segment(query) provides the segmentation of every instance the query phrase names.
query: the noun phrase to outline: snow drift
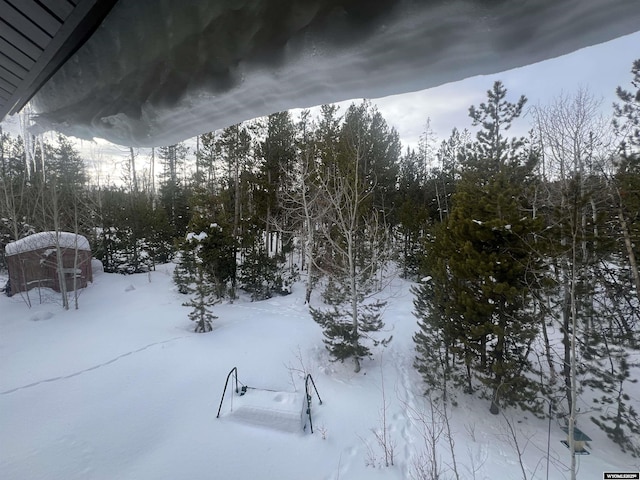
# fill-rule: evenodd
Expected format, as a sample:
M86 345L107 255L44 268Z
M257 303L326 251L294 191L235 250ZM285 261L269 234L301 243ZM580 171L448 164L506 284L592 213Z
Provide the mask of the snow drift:
M637 31L640 25L640 4L635 0L525 0L518 1L474 0L305 0L219 0L211 3L198 0L164 0L160 2L119 1L89 41L55 74L33 99L33 106L38 113L36 130L55 129L80 138L100 137L127 146L151 146L172 143L254 117L296 107L303 107L357 97L376 97L422 89L480 74L488 74L544 60Z
M304 286L297 283L291 295L253 303L246 297L217 306L213 333L194 334L183 299L172 282L173 265L160 265L154 273L130 275L102 274L82 293L79 310L62 310L53 291L50 302L27 306L19 296L0 296L0 469L2 480L46 479L51 480L301 479L402 480L413 477L424 457L427 429L421 418L430 419L424 384L413 366L415 354L412 337L416 327L409 281L395 280L385 318L394 335L393 343L363 361L361 374L353 373L352 364L331 363L322 341L322 331L309 315ZM528 478L545 478L546 452L550 451L549 479L568 478L569 452L561 442L566 436L555 418L550 422L514 409L505 410L505 417L488 415L486 400L459 394L459 406L451 408L451 423L461 478L522 478L523 474L504 420L510 418L521 440L523 468ZM580 426L593 440L592 455L578 457L580 480L600 480L604 471L637 471L637 460L612 442L585 417ZM303 430L305 371L312 374L323 401L321 406L313 394L313 434ZM384 467L374 433L380 429L382 412L386 412L389 439L395 446L395 466ZM240 397L229 384L219 419L216 415L230 366L237 365L241 382L255 388ZM443 466L452 464L444 434L436 447ZM640 391L635 385L629 392L636 399ZM586 412L590 403L581 401Z

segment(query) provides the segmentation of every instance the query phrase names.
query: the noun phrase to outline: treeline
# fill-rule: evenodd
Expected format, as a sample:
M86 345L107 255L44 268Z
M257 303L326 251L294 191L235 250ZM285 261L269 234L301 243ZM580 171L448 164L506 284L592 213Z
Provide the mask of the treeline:
M631 367L638 366L640 281L637 258L640 241L640 61L634 62L631 91L619 88L613 123L601 120L599 104L585 91L559 98L551 105L528 108L534 124L529 137L509 137L509 129L527 108L524 95L513 102L503 84L495 82L485 101L468 109L475 135L456 129L439 145L427 129L418 150L403 150L397 133L370 103L353 104L342 113L336 106L323 106L315 119L307 110L295 118L285 111L198 137L194 165L188 165L189 150L183 144L154 149L145 172L136 167L137 154L132 148L123 164L121 186L92 184L81 157L68 140L61 136L55 145L2 135L0 143L0 240L2 246L37 230L65 230L85 234L108 272L139 273L174 260L177 289L188 296L197 331L211 331L214 305L223 299L234 300L242 290L256 300L289 293L294 282L303 279L312 317L323 329L327 348L334 360L353 360L356 371L373 346L392 340L382 336L384 302L376 299L394 271L419 282L415 289L417 367L432 391L451 397L458 388L488 399L492 414L504 406L517 405L541 416L548 406L574 424L582 411L634 456L640 454L638 400L629 394ZM599 394L581 400L586 388Z
M637 457L640 453L640 400L630 389L632 367L639 367L639 284L637 257L640 204L640 60L633 65L633 92L618 88L619 103L614 109L615 123L605 122L599 114L600 104L584 90L558 99L551 105L530 108L535 125L529 138L507 138L511 123L523 113L526 97L511 102L503 85L497 82L489 92L486 101L468 111L474 125L480 127L474 140L458 148L455 165L432 173L434 183L452 186L445 216L433 220L424 237L421 270L424 277L414 290L419 329L414 337L418 354L416 366L431 388L445 397L458 388L488 399L491 413L498 414L501 406L517 405L541 416L549 409L565 420L571 433L581 415L586 415L625 450Z

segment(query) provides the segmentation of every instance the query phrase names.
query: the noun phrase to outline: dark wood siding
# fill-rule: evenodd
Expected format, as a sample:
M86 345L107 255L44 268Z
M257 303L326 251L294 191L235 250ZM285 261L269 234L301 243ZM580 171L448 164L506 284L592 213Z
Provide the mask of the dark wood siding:
M11 255L6 257L12 294L23 292L36 288L51 288L59 292L60 286L57 270L57 262L54 246ZM68 292L73 290L73 277L75 272L77 276L77 288L85 288L88 282L93 282L91 263L91 252L84 250L78 250L77 270L74 270L75 249L62 249L64 277Z

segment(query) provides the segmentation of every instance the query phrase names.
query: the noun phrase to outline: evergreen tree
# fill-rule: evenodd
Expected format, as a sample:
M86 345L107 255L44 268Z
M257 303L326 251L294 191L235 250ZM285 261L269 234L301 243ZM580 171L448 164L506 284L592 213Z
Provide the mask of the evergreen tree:
M190 219L189 206L188 204L189 192L184 183L184 179L181 173L186 157L188 150L184 144L177 144L165 147L161 147L158 152L159 158L163 166L160 185L160 200L165 211L174 236L179 238L184 236Z
M445 237L446 225L442 224L434 227L432 234L425 239L424 245L422 270L429 274L423 278L419 286L413 288L415 314L418 318L418 331L414 334L417 356L415 363L416 368L430 388L438 390L447 395L447 385L451 382L454 386L463 387L469 393L473 392L471 370L471 353L465 350L465 339L464 319L461 313L455 309L457 303L453 296L459 289L455 285L459 280L451 274L447 264L447 251L442 249L449 246Z
M174 272L174 278L179 289L183 293L188 292L191 285L196 281L199 274L198 269L203 271L204 281L210 285L215 298L220 299L227 297L231 299L235 298L234 284L236 273L236 261L235 256L236 242L232 235L232 226L223 214L224 207L220 198L208 195L205 190L196 190L196 194L191 198L191 209L193 213L189 227L190 232L185 240L180 245L180 260ZM198 236L198 242L194 241L194 235Z
M197 234L190 232L187 236L184 246L185 248L178 273L174 272L174 278L181 293L193 294L191 299L183 303L184 306L189 306L194 309L189 313L189 318L196 323L195 332L200 333L210 332L212 328L212 321L217 318L211 311L210 307L221 302L221 298L215 276L208 275L207 267L203 257L203 245L209 236L205 231ZM216 231L217 226L210 227Z
M613 191L615 210L619 226L618 233L623 239L624 251L633 280L636 294L636 300L640 301L640 270L638 266L638 258L639 252L637 247L640 243L640 224L638 220L640 216L640 89L640 59L633 62L632 71L633 77L631 84L634 90L630 91L619 87L615 90L622 104L614 103L614 110L615 118L613 124L616 131L621 136L619 160L613 182Z
M499 171L504 165L521 163L520 153L524 140L520 138L507 138L503 135L508 131L515 120L520 117L527 100L523 94L515 104L506 100L507 90L501 81L496 81L491 89L487 91L487 102L469 108L469 115L473 121L472 125L481 127L476 136L476 140L469 151L463 153L466 168L486 169L489 174Z
M537 322L528 310L530 274L538 268L538 261L528 243L539 226L526 214L524 188L533 163L533 154L523 148L523 141L503 139L502 133L520 113L524 104L524 96L516 105L505 101L506 89L497 81L493 89L488 92L489 102L470 109L471 118L482 126L475 143L468 146L463 157L463 173L452 200L453 206L449 217L434 232L436 238L429 244L426 273L432 278L416 289L415 312L419 319L420 331L414 336L419 353L416 364L428 382L437 380L426 372L435 356L440 366L439 378L451 378L457 383L465 383L466 391L473 391L475 377L482 382L491 401L491 413L498 413L499 403L516 404L536 410L535 394L540 388L528 375L533 369L527 357L537 332ZM441 348L434 344L434 338L445 343Z
M212 195L218 195L221 190L221 183L224 178L220 169L219 161L222 155L221 150L221 145L218 141L218 134L214 131L200 136L201 146L197 160L197 171L196 184L207 192Z
M203 268L196 268L197 274L195 278L195 285L190 291L195 294L192 299L182 304L194 308L188 315L191 320L196 322L195 333L204 333L212 331L212 321L218 317L212 314L210 307L221 301L218 299L212 299L213 290L211 285L205 279Z
M187 248L183 245L177 256L176 263L173 273L173 280L177 287L179 293L186 295L191 292L196 281L197 267L196 268L195 254L192 249Z
M92 194L95 211L94 223L97 228L94 236L94 255L101 260L105 271L129 274L148 271L154 268L157 263L166 263L173 254L172 236L173 231L163 208L153 209L153 200L143 192L134 193L121 188L112 187L94 190Z
M403 275L406 278L414 275L418 272L422 233L427 222L428 210L425 205L425 192L422 184L420 158L414 150L407 150L400 160L397 196L397 211L396 216L399 226L402 245L401 260Z
M44 174L44 198L43 207L45 214L45 228L61 231L74 231L75 219L75 213L78 208L82 209L81 216L86 218L88 214L88 203L85 193L85 188L88 178L84 161L69 139L59 134L57 138L57 145L49 151ZM87 234L90 232L82 231L76 233Z
M256 212L259 221L264 224L265 240L265 248L268 253L276 253L280 250L279 242L289 243L291 239L282 210L283 190L291 182L288 181L295 157L295 137L294 126L288 111L269 115L267 120L266 137L259 147L259 152L262 159L256 179L257 188L254 197ZM283 235L287 236L286 240Z
M269 255L266 251L264 246L260 244L246 250L238 278L240 288L249 293L252 301L259 300L264 300L270 298L275 294L285 295L291 293L292 279L286 277L286 272L284 268L284 255L280 254L274 255Z
M388 149L374 146L375 132L384 131L386 126L375 124L367 103L358 108L350 108L337 136L338 144L333 144L332 140L336 138L330 128L334 123L334 110L325 107L317 137L324 143L319 145L320 165L317 176L312 179L316 184L321 200L325 207L319 229L322 254L314 259L316 266L328 278L328 287L337 293L324 296L331 306L331 310L310 309L312 318L323 327L327 348L336 361L353 358L356 372L360 371L360 360L370 353L370 347L362 342L384 327L381 318L382 302L365 302L376 290L376 276L384 267L388 259L388 231L384 223L384 212L374 209L377 171L383 179L388 159ZM373 341L374 345L388 343L389 339L382 341ZM384 187L382 193L380 206L384 207ZM393 144L394 135L390 135L385 139Z
M244 216L249 210L249 180L253 177L252 170L252 160L250 156L252 148L252 138L249 128L242 124L237 124L224 129L218 139L218 143L222 157L226 164L226 171L225 188L222 196L225 206L224 211L228 213L230 221L233 226L232 234L237 240L242 236L244 228L242 221Z
M627 146L636 151L640 150L640 59L636 59L633 63L631 71L633 78L631 81L632 90L627 90L619 86L617 87L616 93L622 104L614 104L614 111L615 117L614 126L623 136L622 150L625 151Z
M631 377L631 367L640 368L640 362L634 361L631 352L638 354L638 350L631 350L629 342L624 342L612 335L612 331L602 326L597 326L598 332L592 332L583 348L583 354L582 361L584 366L581 373L587 377L582 383L601 393L593 401L598 413L590 417L593 422L606 433L608 437L620 446L623 452L628 452L635 457L640 457L640 413L634 406L634 402L629 393L629 384L637 383L637 379Z
M5 245L34 232L32 212L39 197L35 194L29 171L23 142L21 138L12 138L8 133L3 133L0 126L0 266L3 262Z
M364 294L357 299L359 304L354 314L349 303L352 296L351 292L342 290L344 284L331 284L329 291L325 295L325 300L331 305L329 309L317 309L310 307L312 318L323 328L324 342L329 353L334 360L341 361L352 359L356 362L356 373L360 370L360 360L371 355L370 345L375 347L381 344L385 346L391 341L391 337L380 340L373 335L384 327L382 319L382 312L387 302L377 301L364 304Z
M257 152L259 161L255 175L249 172L246 176L249 184L251 207L251 217L243 228L243 241L242 264L239 270L239 287L251 294L252 300L260 300L271 297L274 293L283 294L290 292L291 276L297 272L290 258L290 267L286 267L286 255L293 253L293 227L290 216L286 214L285 204L290 197L286 189L292 183L291 179L295 154L295 135L293 123L288 111L269 115L266 122L263 141L258 144Z
M384 220L390 222L393 214L396 197L399 159L401 155L401 147L398 133L388 125L378 110L367 101L350 105L345 114L339 133L338 155L334 157L337 161L352 162L354 157L358 158L357 164L359 181L370 189L367 204L363 204L363 208L374 208L382 212Z

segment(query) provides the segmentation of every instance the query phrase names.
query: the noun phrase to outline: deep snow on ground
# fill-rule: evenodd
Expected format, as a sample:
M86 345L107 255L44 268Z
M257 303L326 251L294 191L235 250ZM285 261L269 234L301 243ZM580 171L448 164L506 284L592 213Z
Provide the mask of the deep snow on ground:
M362 372L354 374L351 363L329 363L319 327L313 322L303 301L305 289L299 284L292 295L252 303L242 299L213 307L219 318L210 334L194 334L183 295L178 294L171 280L172 265L165 265L148 275L100 274L80 296L80 310L64 311L54 300L28 308L20 296L0 297L0 478L7 480L65 479L327 479L408 479L424 447L424 425L415 419L417 411L429 412L423 396L425 388L412 366L414 321L410 283L397 279L386 293L389 303L384 318L394 338L389 346L363 362ZM458 406L451 409L451 422L460 478L493 479L522 478L519 462L502 417L489 415L487 402L458 395ZM579 457L579 479L601 479L603 471L639 471L638 460L625 455L586 419L580 425L593 439L590 456ZM518 411L504 412L516 429L528 478L546 478L547 422ZM312 399L314 434L295 427L296 404L303 396L303 370L312 374L324 404ZM568 478L569 451L559 442L565 437L555 419L551 424L549 478ZM394 466L382 467L382 452L372 431L380 428L384 389L388 435L395 448ZM219 420L216 415L226 375L235 365L241 382L255 388L241 398L228 389ZM451 463L447 443L442 435L437 456L445 469Z

